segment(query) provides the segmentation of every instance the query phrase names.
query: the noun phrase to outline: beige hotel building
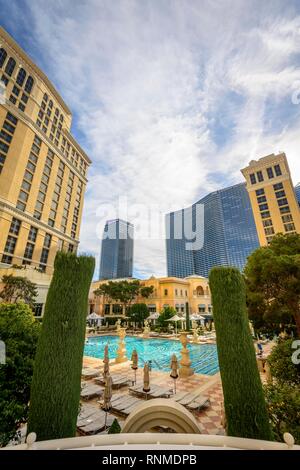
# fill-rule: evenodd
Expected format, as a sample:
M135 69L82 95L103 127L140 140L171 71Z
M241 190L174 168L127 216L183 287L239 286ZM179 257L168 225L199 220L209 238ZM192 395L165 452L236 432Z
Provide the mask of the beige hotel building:
M32 61L4 29L0 28L0 261L2 267L9 265L30 266L48 275L52 275L54 258L58 250L76 251L79 243L79 234L88 167L91 161L70 133L72 118L71 112L52 84L45 75Z
M277 155L273 154L263 157L258 160L252 160L247 167L241 170L245 178L254 216L259 239L261 247L270 243L275 234L279 233L288 234L300 233L300 210L295 191L286 155L282 152Z

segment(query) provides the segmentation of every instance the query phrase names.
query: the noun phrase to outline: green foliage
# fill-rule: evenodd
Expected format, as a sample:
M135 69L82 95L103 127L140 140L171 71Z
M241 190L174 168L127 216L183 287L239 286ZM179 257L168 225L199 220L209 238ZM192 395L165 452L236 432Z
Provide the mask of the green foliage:
M121 427L117 419L115 418L111 426L109 427L108 434L116 434L121 433Z
M249 317L253 322L255 329L260 328L266 324L272 329L276 328L280 324L288 325L292 324L296 325L298 335L300 338L300 235L287 235L277 234L268 247L262 247L258 249L249 257L245 270L245 274L247 290L247 300Z
M146 287L142 285L139 280L135 280L129 281L126 280L122 281L108 281L107 283L103 283L99 288L94 291L95 296L105 296L103 297L109 300L107 301L119 303L125 306L125 307L129 307L135 299L139 296L146 298L150 296L153 291L153 286Z
M29 306L22 303L12 304L0 303L0 339L6 344L6 363L0 366L0 445L6 445L11 438L15 435L19 424L26 422L28 415L28 406L33 369L33 365L40 328L40 324L35 319Z
M294 384L300 386L300 364L294 364L292 360L292 355L295 350L292 347L293 340L285 340L279 342L272 350L270 355L268 357L268 361L270 368L272 377L276 379L276 381L284 383L293 385Z
M77 256L73 253L58 252L54 264L54 272L47 299L41 333L38 344L31 390L28 432L36 432L38 440L44 440L68 437L74 437L76 432L76 425L80 396L82 360L84 345L87 307L90 284L94 270L94 258L85 256Z
M224 398L224 402L227 425L227 435L258 439L271 440L272 436L261 382L256 362L256 356L246 311L246 297L244 281L239 271L235 268L216 267L211 270L209 279L212 296L219 362Z
M2 280L4 287L0 293L0 297L2 298L4 302L12 303L22 301L30 305L33 305L37 296L37 286L25 277L9 275L3 275Z
M159 326L162 327L166 327L166 326L171 323L166 321L178 313L176 311L173 307L164 307L161 312L160 315L156 321Z
M283 441L283 433L288 432L293 435L296 444L300 445L300 385L293 385L282 382L274 382L276 383L265 385L265 393L268 411L272 426L275 439L278 441Z
M186 331L190 331L191 324L190 326L189 308L188 304L187 302L185 308L186 306Z
M136 303L138 304L133 304L128 311L127 314L130 318L130 320L136 323L140 326L142 325L145 319L149 316L149 312L146 304L142 303Z

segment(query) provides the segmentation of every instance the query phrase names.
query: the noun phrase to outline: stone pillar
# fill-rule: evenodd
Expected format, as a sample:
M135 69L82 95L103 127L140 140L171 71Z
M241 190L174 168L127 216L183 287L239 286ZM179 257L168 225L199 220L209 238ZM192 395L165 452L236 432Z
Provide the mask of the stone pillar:
M124 341L126 334L126 328L120 327L118 331L119 339L119 346L117 352L117 356L115 360L115 363L120 363L128 361L126 354L125 341Z
M186 332L181 332L180 339L183 348L181 351L181 357L179 373L180 378L183 378L188 377L194 374L194 370L189 366L191 366L191 362L189 354L189 350L187 348L188 340L187 335L190 333Z
M113 306L114 305L110 304L110 309L109 313L111 316L113 312L112 308L113 310Z

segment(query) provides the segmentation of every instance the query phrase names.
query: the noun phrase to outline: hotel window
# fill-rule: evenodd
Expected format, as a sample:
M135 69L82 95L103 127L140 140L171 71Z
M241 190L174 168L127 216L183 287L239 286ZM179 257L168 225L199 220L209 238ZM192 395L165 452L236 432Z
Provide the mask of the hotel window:
M279 200L278 201L278 206L284 206L288 204L288 202L286 198L284 198Z
M17 77L16 82L18 85L22 86L26 77L26 71L22 68L21 68L18 73Z
M290 210L289 206L285 206L287 207L280 207L280 213L282 214L291 212L290 211Z
M7 253L12 254L14 253L17 240L17 238L10 235L8 235L6 243L4 250Z
M49 102L49 108L52 109L53 107L53 102L51 99Z
M16 104L17 100L12 94L9 99L13 104Z
M285 223L289 222L293 222L293 218L291 214L286 215L282 216L282 221Z
M20 229L21 225L21 221L19 219L13 218L11 223L9 232L14 235L18 236Z
M261 216L263 219L271 217L270 216L270 212L268 211L264 212L263 213L262 211Z
M256 177L254 173L252 173L251 175L250 173L250 178L251 184L256 184Z
M69 243L68 248L68 252L74 252L74 245Z
M12 258L13 260L12 256L6 255L4 254L2 257L2 263L11 264L12 264Z
M33 243L27 242L27 243L24 254L24 258L31 260L33 255L35 245Z
M257 197L257 200L259 204L267 201L266 196L259 196L261 197Z
M167 296L168 294L168 289L164 289L164 295Z
M0 68L2 67L7 57L7 51L6 53L5 49L1 48L0 51Z
M3 124L3 128L5 129L12 134L14 133L15 129L15 127L8 122L6 120Z
M282 189L283 189L283 184L281 183L276 183L278 184L274 184L273 187L275 191Z
M27 79L26 83L24 89L25 87L25 91L29 94L31 93L33 87L34 81L32 77L30 75Z
M19 95L20 91L20 89L16 86L14 84L13 90L12 88L12 93L17 96Z
M23 113L25 110L25 105L21 103L19 103L18 107Z
M52 236L50 234L46 233L45 235L44 242L44 247L49 248L50 248Z
M23 92L21 99L25 104L28 102L28 96L24 93Z
M263 211L268 210L268 204L260 204L259 207L260 211Z
M37 237L38 229L35 227L31 226L28 237L28 241L29 240L33 242L35 242Z
M9 80L5 75L2 75L1 80L7 87Z
M44 111L46 108L46 103L44 102L42 102L41 107Z
M11 57L10 57L6 65L5 69L5 73L11 77L14 70L16 65L16 61Z
M264 189L262 188L260 189L259 189L255 191L257 196L264 195L265 193Z
M48 259L49 254L49 250L43 247L40 259L40 269L44 272L46 268L46 266Z
M7 142L7 143L11 143L12 137L12 136L5 131L3 130L1 130L0 133L0 138Z
M267 167L267 172L269 179L275 178L274 177L274 175L273 170L270 166L268 169Z
M263 226L265 227L269 227L273 225L272 220L270 219L266 220L263 221Z
M285 230L286 232L293 231L295 230L295 226L294 223L287 223L289 224L284 224Z
M276 198L278 199L286 196L286 194L284 190L281 190L275 193L276 194Z
M275 232L273 227L269 227L264 229L266 235L273 235Z
M282 174L282 172L279 164L278 164L274 166L274 168L276 176L281 176Z
M45 92L43 99L46 103L48 100L48 96Z
M262 171L258 171L257 174L257 178L259 182L265 181L264 180L263 176Z
M34 316L37 317L41 317L42 315L43 308L43 304L41 303L35 303L32 308Z

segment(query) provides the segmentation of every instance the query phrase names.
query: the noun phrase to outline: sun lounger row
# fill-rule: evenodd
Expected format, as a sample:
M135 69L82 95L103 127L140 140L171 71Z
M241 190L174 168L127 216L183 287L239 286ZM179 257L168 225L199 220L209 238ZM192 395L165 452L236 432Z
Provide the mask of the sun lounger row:
M113 395L111 402L112 406L112 412L119 414L125 417L129 415L141 402L139 398L126 395L118 394L114 395Z
M85 435L91 435L99 433L105 429L105 418L106 420L106 427L108 427L113 423L114 417L109 414L107 416L107 420L105 417L105 413L102 409L98 409L94 406L90 405L83 405L80 412L78 416L77 424L77 428L79 433Z
M90 383L86 384L84 382L82 388L81 393L80 395L81 399L87 400L93 398L102 396L104 388L94 383Z
M210 401L208 397L201 395L201 392L181 392L175 395L171 398L175 401L186 407L188 409L192 411L198 411L210 405Z
M82 377L85 379L89 379L97 377L100 375L100 369L90 368L83 368L82 371Z

